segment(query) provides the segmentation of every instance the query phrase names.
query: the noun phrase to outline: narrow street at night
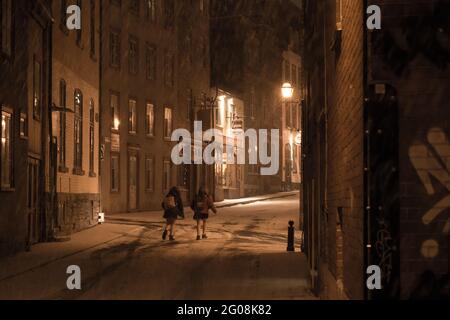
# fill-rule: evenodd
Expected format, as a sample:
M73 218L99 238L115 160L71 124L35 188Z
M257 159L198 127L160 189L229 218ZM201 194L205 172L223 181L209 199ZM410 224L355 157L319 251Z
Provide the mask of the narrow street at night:
M300 252L300 233L296 234L296 252L286 252L288 220L294 220L298 224L299 197L295 194L287 197L218 209L218 214L211 217L209 225L208 240L196 241L196 227L189 209L184 220L180 220L176 227L176 242L162 242L161 237L162 221L160 212L113 215L105 224L77 234L68 242L44 244L37 245L31 253L23 253L7 260L0 276L0 299L162 299L166 300L241 299L315 299L308 289L308 270L306 258ZM66 288L66 268L70 265L79 265L82 273L82 290L74 292ZM44 258L36 265L29 265L28 270L20 270L33 258L29 256L38 255Z
M50 314L61 316L52 305L70 304L69 312L82 311L72 305L92 300L104 319L106 311L129 320L142 304L145 317L153 319L160 310L167 319L264 318L288 319L307 315L310 305L317 319L320 312L357 314L355 307L362 307L364 314L383 313L385 308L365 308L373 301L445 301L450 301L450 29L450 0L12 0L0 0L0 301L51 301ZM13 317L20 318L16 310L37 310L14 307ZM350 312L338 308L350 304ZM435 305L421 309L435 311Z

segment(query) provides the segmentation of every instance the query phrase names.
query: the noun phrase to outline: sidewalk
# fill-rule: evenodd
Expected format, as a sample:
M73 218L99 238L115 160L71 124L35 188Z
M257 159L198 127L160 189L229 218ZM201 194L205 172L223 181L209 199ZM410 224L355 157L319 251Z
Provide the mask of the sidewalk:
M231 199L220 202L215 203L216 207L219 208L231 207L239 205L244 205L262 201L265 201L275 199L285 198L297 195L300 191L292 191L290 192L283 192L272 194L253 197L236 199Z
M140 230L144 229L143 227L109 224L102 224L74 234L71 236L71 240L66 242L54 242L35 244L32 248L30 252L21 252L13 256L4 258L0 260L0 282L7 280L50 264L56 261L64 259L88 250L108 243L126 236L134 234L138 234Z

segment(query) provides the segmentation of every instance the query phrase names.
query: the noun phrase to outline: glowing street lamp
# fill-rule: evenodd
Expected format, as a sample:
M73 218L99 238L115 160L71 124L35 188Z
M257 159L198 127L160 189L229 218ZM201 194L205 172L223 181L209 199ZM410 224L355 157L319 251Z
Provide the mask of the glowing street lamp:
M289 83L284 83L281 89L283 99L290 99L292 98L294 94L294 90L291 84Z

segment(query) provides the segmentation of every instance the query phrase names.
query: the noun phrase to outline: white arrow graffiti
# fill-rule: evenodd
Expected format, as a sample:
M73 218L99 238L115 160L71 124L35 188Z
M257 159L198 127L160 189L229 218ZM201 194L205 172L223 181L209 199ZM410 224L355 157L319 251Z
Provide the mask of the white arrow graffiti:
M450 143L445 133L439 128L433 128L428 131L427 139L432 148L427 147L424 143L411 146L409 150L409 156L412 163L428 194L433 195L436 193L430 178L433 176L450 191ZM423 224L428 225L431 223L446 209L450 206L450 193L433 206L430 210L426 212L422 218ZM444 233L450 233L450 218L448 218L443 230Z

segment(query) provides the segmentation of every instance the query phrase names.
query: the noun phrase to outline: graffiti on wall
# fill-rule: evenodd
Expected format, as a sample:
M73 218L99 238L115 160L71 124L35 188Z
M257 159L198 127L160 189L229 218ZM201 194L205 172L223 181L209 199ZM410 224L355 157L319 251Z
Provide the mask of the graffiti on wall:
M432 176L449 192L433 205L422 217L422 221L425 226L429 225L444 214L447 208L450 208L450 145L448 137L442 129L438 128L433 128L428 131L427 138L427 144L422 143L411 146L409 150L409 157L428 195L435 195L437 191L433 185ZM436 257L439 251L439 247L437 241L433 239L429 239L424 241L421 248L421 252L424 257L431 258ZM445 235L450 232L450 218L448 218L442 231Z

